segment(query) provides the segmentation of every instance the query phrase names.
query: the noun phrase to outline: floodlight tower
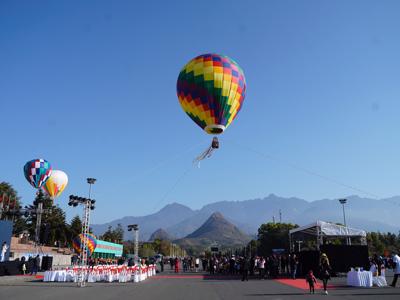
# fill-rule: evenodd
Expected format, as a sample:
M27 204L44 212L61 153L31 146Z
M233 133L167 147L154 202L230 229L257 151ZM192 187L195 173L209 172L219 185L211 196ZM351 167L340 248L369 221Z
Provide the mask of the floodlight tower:
M83 205L82 231L81 248L81 254L80 252L81 260L81 266L82 268L78 280L78 287L82 287L86 286L85 273L84 275L83 267L87 265L88 250L87 245L88 240L87 236L89 232L90 218L90 211L95 209L95 199L90 199L91 189L91 185L95 183L97 179L91 178L87 178L87 182L89 185L89 198L85 198L72 195L70 195L68 205L76 207L79 204Z
M346 228L346 233L347 231L347 227L345 211L345 204L347 203L347 199L343 198L344 199L339 199L340 204L342 204L343 213L343 217L344 225ZM350 245L351 243L351 241L349 237L346 237L346 241L347 245Z
M128 231L134 231L134 261L135 265L138 265L138 261L139 255L138 257L139 243L139 228L138 224L130 224L132 225L128 225Z

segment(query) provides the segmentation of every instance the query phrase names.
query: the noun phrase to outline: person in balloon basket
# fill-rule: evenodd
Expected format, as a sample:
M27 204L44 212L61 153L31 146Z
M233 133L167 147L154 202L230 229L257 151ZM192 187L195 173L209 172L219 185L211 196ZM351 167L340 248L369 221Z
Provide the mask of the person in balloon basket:
M310 270L306 276L306 282L307 282L309 286L310 294L312 293L313 295L315 292L315 285L317 282L312 270Z

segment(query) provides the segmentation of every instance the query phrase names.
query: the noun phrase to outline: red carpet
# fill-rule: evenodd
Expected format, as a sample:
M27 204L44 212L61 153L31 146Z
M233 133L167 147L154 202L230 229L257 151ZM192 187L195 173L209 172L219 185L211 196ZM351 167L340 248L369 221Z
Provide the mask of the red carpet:
M187 279L185 278L192 279L202 279L205 277L202 275L158 275L150 278L153 279L160 279L164 278L171 279Z
M176 275L170 274L172 275L158 275L150 278L155 279L161 279L165 278L170 279L195 279L214 280L237 280L241 278L237 276L209 275Z
M24 274L26 275L21 274L20 275L16 275L14 276L23 277L34 277L36 279L42 279L45 277L42 275L36 275Z
M306 279L294 279L296 280L290 279L276 279L274 281L300 289L305 290L309 290L309 288L308 283L304 280ZM323 289L323 287L322 282L317 280L317 284L316 282L315 287L316 290ZM337 286L331 285L328 284L328 289L333 289L337 288Z

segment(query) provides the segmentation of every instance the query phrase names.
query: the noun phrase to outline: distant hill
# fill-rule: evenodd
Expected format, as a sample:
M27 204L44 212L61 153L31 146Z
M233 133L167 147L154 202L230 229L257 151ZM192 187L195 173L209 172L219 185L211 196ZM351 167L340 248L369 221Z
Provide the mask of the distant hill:
M276 221L279 221L279 210L282 214L282 222L289 222L304 225L319 220L343 223L342 209L337 199L326 199L309 202L295 197L287 198L272 194L265 198L240 201L221 201L206 205L199 210L193 210L183 205L175 203L166 206L158 212L147 216L135 217L127 217L104 224L92 225L95 234L103 234L111 224L115 228L119 222L124 226L130 224L139 224L140 230L140 237L141 241L147 241L153 232L161 227L171 235L177 238L183 238L195 231L215 212L220 212L226 220L233 224L243 232L254 236L260 224L272 221L274 215ZM346 214L347 224L352 227L359 228L369 231L392 232L398 234L400 227L400 220L398 213L400 206L400 196L379 200L354 196L347 196L348 201L346 205ZM125 232L125 239L132 239L131 233Z
M152 233L152 234L149 239L149 241L153 241L157 239L162 240L164 240L171 241L175 239L170 235L164 229L160 228L159 229Z
M187 249L190 248L196 248L196 250L203 251L214 245L220 248L224 248L238 246L242 246L249 242L251 238L242 232L234 225L226 220L220 212L214 212L206 221L205 223L192 233L185 237L185 238L173 241Z

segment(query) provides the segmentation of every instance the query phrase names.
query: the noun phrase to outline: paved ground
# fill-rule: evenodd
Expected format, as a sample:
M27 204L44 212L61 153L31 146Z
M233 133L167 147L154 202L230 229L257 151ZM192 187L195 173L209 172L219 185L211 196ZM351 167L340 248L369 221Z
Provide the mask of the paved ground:
M138 299L145 300L149 299L160 300L169 299L173 300L222 299L277 299L355 299L383 300L388 299L400 299L400 286L396 288L377 288L365 289L345 287L345 278L335 278L331 283L336 287L330 290L328 296L322 295L320 290L314 295L309 295L307 291L270 280L251 279L247 282L223 277L210 277L197 273L192 273L177 277L167 272L160 276L153 277L141 283L90 283L86 288L78 288L74 283L45 283L30 277L0 277L0 299L24 299L62 300L79 299L92 300L113 299Z

